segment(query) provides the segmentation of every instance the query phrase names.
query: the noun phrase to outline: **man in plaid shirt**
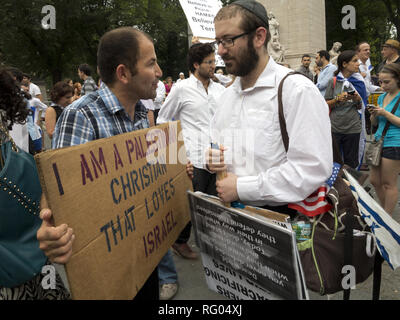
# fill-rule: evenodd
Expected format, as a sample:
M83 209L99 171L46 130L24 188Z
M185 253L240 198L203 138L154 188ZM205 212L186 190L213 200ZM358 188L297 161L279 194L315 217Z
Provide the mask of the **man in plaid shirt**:
M128 27L114 30L107 33L101 39L98 50L98 65L103 84L100 89L76 101L65 109L56 126L53 144L53 148L60 148L83 144L90 141L109 137L149 127L146 110L139 99L155 99L159 78L163 75L158 65L153 43L148 35L136 29ZM37 234L41 249L52 262L66 264L72 255L72 244L75 237L72 229L65 225L54 227L50 209L43 209L41 213L42 225ZM158 300L159 296L157 269L155 269L135 298L141 300ZM45 200L41 205L46 208Z

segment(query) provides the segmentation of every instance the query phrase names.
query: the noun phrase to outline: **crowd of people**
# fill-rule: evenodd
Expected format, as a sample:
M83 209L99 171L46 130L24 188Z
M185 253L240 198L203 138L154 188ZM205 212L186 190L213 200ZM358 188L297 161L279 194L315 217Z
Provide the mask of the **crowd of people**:
M353 168L361 170L371 170L370 180L375 189L382 207L392 215L398 202L398 195L397 178L400 172L400 157L398 153L400 149L400 128L399 123L400 111L395 111L395 106L400 98L399 82L400 78L400 44L397 40L388 39L381 49L382 62L374 68L371 64L370 55L371 51L370 45L366 42L359 43L354 50L345 50L337 56L337 65L330 63L331 58L329 52L323 50L318 52L315 60L316 66L313 80L329 106L332 130L335 141L339 147L343 157L344 163ZM384 140L381 164L377 167L363 165L367 135L374 134L374 138L378 141L382 138L382 133L388 122L390 126ZM302 65L297 71L308 77L312 74L310 68L310 60L308 55L303 55Z
M6 117L7 125L13 124L11 134L19 147L33 154L42 151L43 145L39 143L45 131L52 140L52 147L56 149L80 144L176 120L181 120L184 140L189 161L188 174L192 179L194 190L217 196L224 202L239 202L292 215L297 213L287 205L304 200L331 176L333 159L332 143L337 143L341 151L344 163L355 169L361 169L365 145L367 124L370 118L371 128L377 127L375 137L379 139L387 122L391 124L385 139L381 165L371 168L371 181L385 210L392 215L398 200L397 178L400 173L400 110L393 114L394 105L400 100L400 43L389 39L382 48L383 61L371 75L370 45L364 42L357 45L356 50L345 50L337 56L337 65L330 63L331 57L327 50L316 52L315 68L311 69L312 60L311 53L302 57L299 73L288 78L283 86L283 102L290 144L285 151L278 119L278 85L292 70L275 62L268 54L268 45L271 38L266 10L259 2L239 0L219 10L215 19L216 41L210 44L194 41L188 52L188 79L182 71L176 82L169 76L161 81L163 74L157 62L153 41L146 33L133 28L119 28L106 33L100 40L97 59L100 81L97 85L92 77L92 69L86 64L78 66L78 74L83 84L69 80L56 83L52 89L50 106L45 105L39 88L15 68L8 70L27 101L27 111ZM38 244L51 262L66 264L70 259L75 235L69 225L54 226L51 212L43 201L41 216L43 222L37 233ZM169 250L137 295L135 299L172 299L178 289L178 275ZM198 259L198 254L188 244L192 227L189 223L172 246L172 251L186 259ZM225 68L216 70L215 47L225 63ZM369 95L382 94L374 107L367 108ZM0 109L9 113L10 105L4 105L0 96ZM216 174L227 171L226 177L217 181ZM45 111L45 127L40 123ZM210 148L210 143L216 144L219 148Z

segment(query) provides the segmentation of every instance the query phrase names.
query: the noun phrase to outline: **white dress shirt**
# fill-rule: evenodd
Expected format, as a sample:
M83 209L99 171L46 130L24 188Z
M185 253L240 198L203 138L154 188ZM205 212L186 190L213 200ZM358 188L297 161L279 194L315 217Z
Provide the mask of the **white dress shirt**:
M151 110L154 111L155 109L154 101L153 99L149 99L145 100L141 99L143 100L140 100L143 105L144 105L147 110Z
M371 72L373 69L373 65L372 67L371 63L369 58L366 62L367 63L363 63L360 59L359 61L360 65L359 68L360 72L366 73L366 78L365 76L364 80L366 87L368 96L380 89L380 87L378 86L373 85L371 79Z
M314 84L305 77L298 75L290 76L285 82L283 89L283 106L290 142L288 154L285 150L281 134L278 112L278 87L281 80L290 70L277 64L270 58L267 66L258 79L254 87L245 90L241 89L241 78L237 78L231 87L227 88L218 101L219 107L211 123L211 134L213 141L227 148L225 152L225 162L228 166L228 171L238 176L237 185L237 190L241 203L257 206L277 206L302 201L310 195L331 176L333 163L331 137L331 126L326 102Z
M35 124L38 120L39 114L40 111L44 112L47 110L48 106L42 102L37 98L33 97L27 102L29 102L29 106L34 108L35 109L35 113L34 114L33 119L35 122Z
M156 93L156 97L154 100L154 104L155 110L157 110L161 109L163 103L164 103L166 92L165 86L163 82L161 81L159 81Z
M158 115L157 124L180 119L182 128L184 141L188 157L194 166L201 169L205 169L205 150L210 147L209 127L212 118L218 106L216 102L220 96L225 90L223 86L210 80L207 92L202 83L193 74L187 79L183 80L173 86Z

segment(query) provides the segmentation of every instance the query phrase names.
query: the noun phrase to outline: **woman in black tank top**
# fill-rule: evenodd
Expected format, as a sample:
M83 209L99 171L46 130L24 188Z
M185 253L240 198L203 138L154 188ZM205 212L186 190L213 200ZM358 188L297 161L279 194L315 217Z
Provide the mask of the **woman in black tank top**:
M68 83L64 82L57 82L54 86L50 94L53 104L46 110L45 121L47 133L51 139L55 129L56 123L62 113L64 108L68 106L71 102L71 99L73 95L73 88Z

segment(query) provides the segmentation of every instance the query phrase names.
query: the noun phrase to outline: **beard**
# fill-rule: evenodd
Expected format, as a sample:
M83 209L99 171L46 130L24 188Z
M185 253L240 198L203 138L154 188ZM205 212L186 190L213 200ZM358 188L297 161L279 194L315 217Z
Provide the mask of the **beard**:
M199 69L198 72L200 77L204 79L208 80L212 78L214 74L215 73L208 70Z
M222 57L224 61L229 60L236 62L236 65L229 62L225 63L227 72L236 76L241 77L247 76L249 74L255 69L259 61L259 56L256 51L252 42L254 40L249 38L247 48L239 54L237 58L227 55L225 55Z

